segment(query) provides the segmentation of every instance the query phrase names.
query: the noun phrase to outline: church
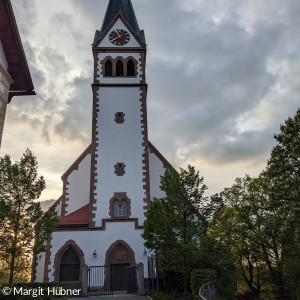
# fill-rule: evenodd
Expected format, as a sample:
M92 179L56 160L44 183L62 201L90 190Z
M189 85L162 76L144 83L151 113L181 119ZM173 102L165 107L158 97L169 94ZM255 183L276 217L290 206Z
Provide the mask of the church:
M93 93L92 142L62 176L63 186L62 196L56 201L55 206L60 217L59 226L51 235L46 246L46 252L37 255L33 269L33 282L69 282L80 283L82 279L82 267L86 265L91 273L92 268L102 266L104 271L98 277L107 276L107 267L111 270L109 281L114 290L126 290L126 268L137 266L141 261L144 265L144 277L148 278L147 254L141 234L148 210L154 197L162 197L163 193L160 189L160 176L164 174L165 170L173 167L148 140L147 114L146 45L144 31L140 29L130 0L110 0L106 12L101 29L96 31L92 47L94 62L94 68L92 88ZM105 286L107 278L102 281Z

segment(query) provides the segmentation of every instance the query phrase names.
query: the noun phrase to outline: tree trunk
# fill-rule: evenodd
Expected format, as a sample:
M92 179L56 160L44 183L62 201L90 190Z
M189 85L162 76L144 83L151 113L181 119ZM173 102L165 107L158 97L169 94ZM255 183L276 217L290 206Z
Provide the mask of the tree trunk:
M12 257L10 267L9 285L10 289L12 287L14 274L15 264L15 255L13 252Z
M188 293L188 274L186 269L185 267L184 274L184 293Z

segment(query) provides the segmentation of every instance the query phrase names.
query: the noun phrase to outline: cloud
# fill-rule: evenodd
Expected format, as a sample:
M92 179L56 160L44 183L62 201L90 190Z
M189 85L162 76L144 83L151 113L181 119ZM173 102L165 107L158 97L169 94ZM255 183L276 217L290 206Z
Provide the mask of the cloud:
M216 185L214 173L226 168L231 170L222 173L223 177L234 178L233 169L240 176L251 168L258 173L264 166L274 143L273 135L288 116L294 114L299 104L300 49L299 24L300 4L299 0L266 2L255 0L214 0L210 1L200 0L173 1L145 0L132 0L140 28L145 30L148 45L146 76L148 84L148 125L149 139L175 166L183 166L190 163L205 169L215 190L222 187L223 178ZM90 45L93 40L95 30L101 27L108 1L89 0L51 1L51 8L48 2L13 0L15 12L26 54L37 93L37 97L18 97L9 106L9 123L31 128L33 135L37 134L43 137L42 143L46 142L53 151L54 143L58 143L56 149L69 151L70 147L77 147L74 156L70 158L70 163L77 158L77 154L90 143L92 115L92 95L90 86L92 82L93 58ZM54 160L50 154L45 155L50 165L46 167L53 181L51 189L55 187L55 168L66 169L65 156L61 154L61 159ZM60 173L56 170L57 182L60 187Z

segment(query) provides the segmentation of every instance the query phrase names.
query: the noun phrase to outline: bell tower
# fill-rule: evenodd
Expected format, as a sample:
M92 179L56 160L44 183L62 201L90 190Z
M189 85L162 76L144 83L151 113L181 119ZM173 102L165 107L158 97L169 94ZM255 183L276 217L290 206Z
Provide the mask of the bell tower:
M146 47L144 32L140 30L132 5L131 0L110 0L101 29L96 31L93 46L94 68L94 75L92 87L93 91L93 111L90 201L89 228L98 228L105 229L108 222L120 226L120 222L134 222L136 228L141 228L150 202L148 145L147 126L147 110L146 106L147 86L145 79Z

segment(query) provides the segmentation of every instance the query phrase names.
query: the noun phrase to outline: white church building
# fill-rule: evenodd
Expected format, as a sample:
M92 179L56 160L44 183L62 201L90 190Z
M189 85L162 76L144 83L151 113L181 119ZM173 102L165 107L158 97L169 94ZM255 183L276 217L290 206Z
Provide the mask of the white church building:
M88 147L62 176L63 192L55 204L60 217L59 226L51 235L47 243L46 252L36 256L33 272L33 282L69 282L80 283L82 278L82 268L85 264L90 268L98 266L114 267L109 280L115 290L126 290L126 267L135 266L141 262L145 265L143 276L148 277L147 257L145 254L144 241L141 236L145 219L153 197L162 197L163 193L159 188L161 175L171 166L168 162L148 140L147 113L147 86L145 73L146 59L146 45L144 32L140 29L130 0L110 0L108 6L101 30L96 32L93 44L94 72L92 88L93 98L92 141Z

